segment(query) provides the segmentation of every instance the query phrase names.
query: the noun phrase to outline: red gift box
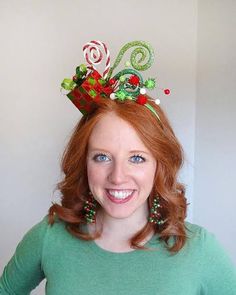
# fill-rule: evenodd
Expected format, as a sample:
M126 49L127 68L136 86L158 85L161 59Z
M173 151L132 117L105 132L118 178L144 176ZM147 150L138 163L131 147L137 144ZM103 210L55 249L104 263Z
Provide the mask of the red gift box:
M104 96L109 96L112 91L112 90L109 86L105 86L106 82L102 77L97 71L93 70L87 77L83 83L78 87L77 87L73 90L67 95L73 103L82 113L84 115L88 114L96 105L97 104L95 103L99 101L101 95Z

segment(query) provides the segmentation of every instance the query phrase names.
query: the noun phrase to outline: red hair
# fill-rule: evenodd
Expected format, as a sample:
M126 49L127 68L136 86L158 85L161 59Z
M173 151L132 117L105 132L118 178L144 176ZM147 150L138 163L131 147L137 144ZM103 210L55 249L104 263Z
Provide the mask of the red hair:
M151 207L155 196L159 195L161 206L161 212L162 218L166 222L162 225L158 226L148 222L130 241L131 247L137 249L145 249L140 243L153 231L158 234L160 240L164 241L167 247L170 252L177 252L183 247L186 241L186 235L184 223L187 208L184 185L178 182L178 173L183 163L183 153L181 145L177 139L167 118L162 109L158 106L151 102L150 103L159 115L160 120L146 107L132 101L127 100L123 102L106 98L101 98L97 108L90 114L83 117L75 128L63 155L61 164L64 174L64 178L57 186L62 195L61 200L61 205L54 203L49 210L49 223L53 225L54 219L54 214L66 222L68 231L73 235L84 240L92 240L98 237L100 233L92 235L84 231L81 225L85 223L83 211L84 204L89 194L89 188L87 179L86 158L89 138L92 131L97 122L108 112L113 112L118 116L130 124L136 131L145 145L153 155L157 162L157 167L154 182L153 190L148 199L149 207ZM170 245L170 238L174 238Z

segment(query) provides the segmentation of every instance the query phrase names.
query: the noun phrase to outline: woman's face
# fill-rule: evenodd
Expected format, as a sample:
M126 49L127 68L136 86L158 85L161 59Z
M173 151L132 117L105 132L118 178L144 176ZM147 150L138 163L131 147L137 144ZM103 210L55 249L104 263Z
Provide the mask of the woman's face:
M95 126L89 140L87 160L87 170L89 186L94 198L99 202L103 209L103 213L115 218L127 218L135 215L137 219L147 217L148 212L147 199L152 189L156 167L156 161L151 153L145 146L131 125L113 113L107 113Z

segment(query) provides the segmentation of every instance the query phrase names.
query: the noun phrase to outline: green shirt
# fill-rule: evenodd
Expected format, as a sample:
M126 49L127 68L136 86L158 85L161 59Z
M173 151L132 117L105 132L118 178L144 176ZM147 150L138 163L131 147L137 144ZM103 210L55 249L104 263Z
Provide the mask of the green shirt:
M45 277L46 281L46 295L126 295L236 295L236 274L235 269L225 252L216 240L214 236L201 227L186 222L188 239L184 247L176 254L170 254L165 248L163 242L158 241L155 236L146 244L155 251L136 250L125 253L114 253L102 249L93 241L83 241L71 235L65 228L65 223L57 219L53 226L48 225L46 216L43 220L28 231L17 247L14 255L4 269L0 282L0 294L28 295Z

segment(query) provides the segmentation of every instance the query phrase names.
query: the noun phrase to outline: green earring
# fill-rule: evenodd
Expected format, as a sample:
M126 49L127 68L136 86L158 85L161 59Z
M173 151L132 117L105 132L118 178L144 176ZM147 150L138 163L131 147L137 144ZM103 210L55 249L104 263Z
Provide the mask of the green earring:
M85 201L84 210L84 215L87 222L88 223L95 223L96 221L96 211L97 203L93 196L92 197L92 193L89 193L89 195L88 200Z
M160 202L160 198L158 196L154 198L152 206L150 209L150 215L148 220L149 222L154 224L161 225L165 222L164 221L161 217L160 209L162 206L161 207L159 200Z

